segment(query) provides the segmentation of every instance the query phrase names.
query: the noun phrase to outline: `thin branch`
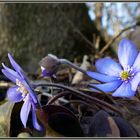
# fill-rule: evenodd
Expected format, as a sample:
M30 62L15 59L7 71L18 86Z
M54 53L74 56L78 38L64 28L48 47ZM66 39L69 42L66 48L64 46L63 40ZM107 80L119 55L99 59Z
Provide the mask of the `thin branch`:
M137 26L139 26L140 24L140 22L137 22L137 23L128 27L124 29L113 38L103 47L99 53L99 55L103 54L113 43L120 35L126 31L136 27Z

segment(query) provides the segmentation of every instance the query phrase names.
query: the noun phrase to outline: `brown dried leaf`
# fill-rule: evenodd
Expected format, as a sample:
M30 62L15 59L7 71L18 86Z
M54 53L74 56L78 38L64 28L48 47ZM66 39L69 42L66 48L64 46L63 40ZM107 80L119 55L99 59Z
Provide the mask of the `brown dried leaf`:
M113 117L113 118L115 121L117 125L120 130L120 133L121 137L137 137L137 133L134 129L127 121L120 117Z
M89 131L88 135L90 136L99 137L120 137L120 134L119 129L116 124L115 122L110 115L106 112L102 110L98 112L98 114L97 112L93 118L91 125L89 127Z
M45 129L46 134L44 135L47 137L52 133L57 135L70 136L83 136L83 133L79 123L76 117L71 111L66 108L62 106L54 105L47 105L42 108L42 110L38 110L37 112L39 119L43 125ZM48 133L49 132L51 133Z

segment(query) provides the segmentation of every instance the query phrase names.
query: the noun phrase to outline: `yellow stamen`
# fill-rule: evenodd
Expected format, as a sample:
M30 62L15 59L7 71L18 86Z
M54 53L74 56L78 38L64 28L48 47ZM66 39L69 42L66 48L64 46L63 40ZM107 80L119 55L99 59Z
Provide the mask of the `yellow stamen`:
M20 87L17 89L17 90L23 94L25 95L29 93L28 91L22 83L17 79L16 80L16 85Z
M120 73L120 77L124 80L128 80L130 75L129 76L129 72L127 71L123 71Z

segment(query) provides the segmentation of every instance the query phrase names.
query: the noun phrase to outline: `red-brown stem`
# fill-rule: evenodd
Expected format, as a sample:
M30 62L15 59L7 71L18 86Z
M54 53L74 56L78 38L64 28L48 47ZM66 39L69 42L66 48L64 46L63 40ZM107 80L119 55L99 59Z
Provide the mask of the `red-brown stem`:
M108 108L120 114L121 115L123 114L116 108L110 104L107 103L107 102L100 100L95 97L93 97L80 91L73 89L73 88L58 84L52 83L54 84L50 83L45 83L47 84L38 84L34 85L35 87L42 86L48 86L62 88L71 92L72 95L73 93L73 95L78 97L82 99L87 99L93 102L98 105L103 105L103 106Z

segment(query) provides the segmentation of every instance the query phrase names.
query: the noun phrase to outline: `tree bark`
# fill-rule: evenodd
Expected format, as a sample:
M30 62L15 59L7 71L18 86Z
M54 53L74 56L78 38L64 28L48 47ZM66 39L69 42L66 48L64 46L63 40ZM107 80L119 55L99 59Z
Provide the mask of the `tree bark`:
M10 3L8 4L0 4L1 10L0 14L2 18L1 19L2 24L0 29L3 34L4 38L0 38L0 43L2 50L0 56L3 59L0 61L5 61L7 52L11 52L12 54L24 69L29 72L36 72L38 67L38 61L49 53L55 54L59 57L63 57L68 59L72 61L74 58L78 58L82 60L83 55L87 54L91 54L92 50L94 50L94 43L93 46L87 43L86 39L92 43L93 35L101 36L99 32L94 24L88 16L88 10L84 3L69 3L65 4L61 3L18 3ZM102 46L106 42L101 38Z

